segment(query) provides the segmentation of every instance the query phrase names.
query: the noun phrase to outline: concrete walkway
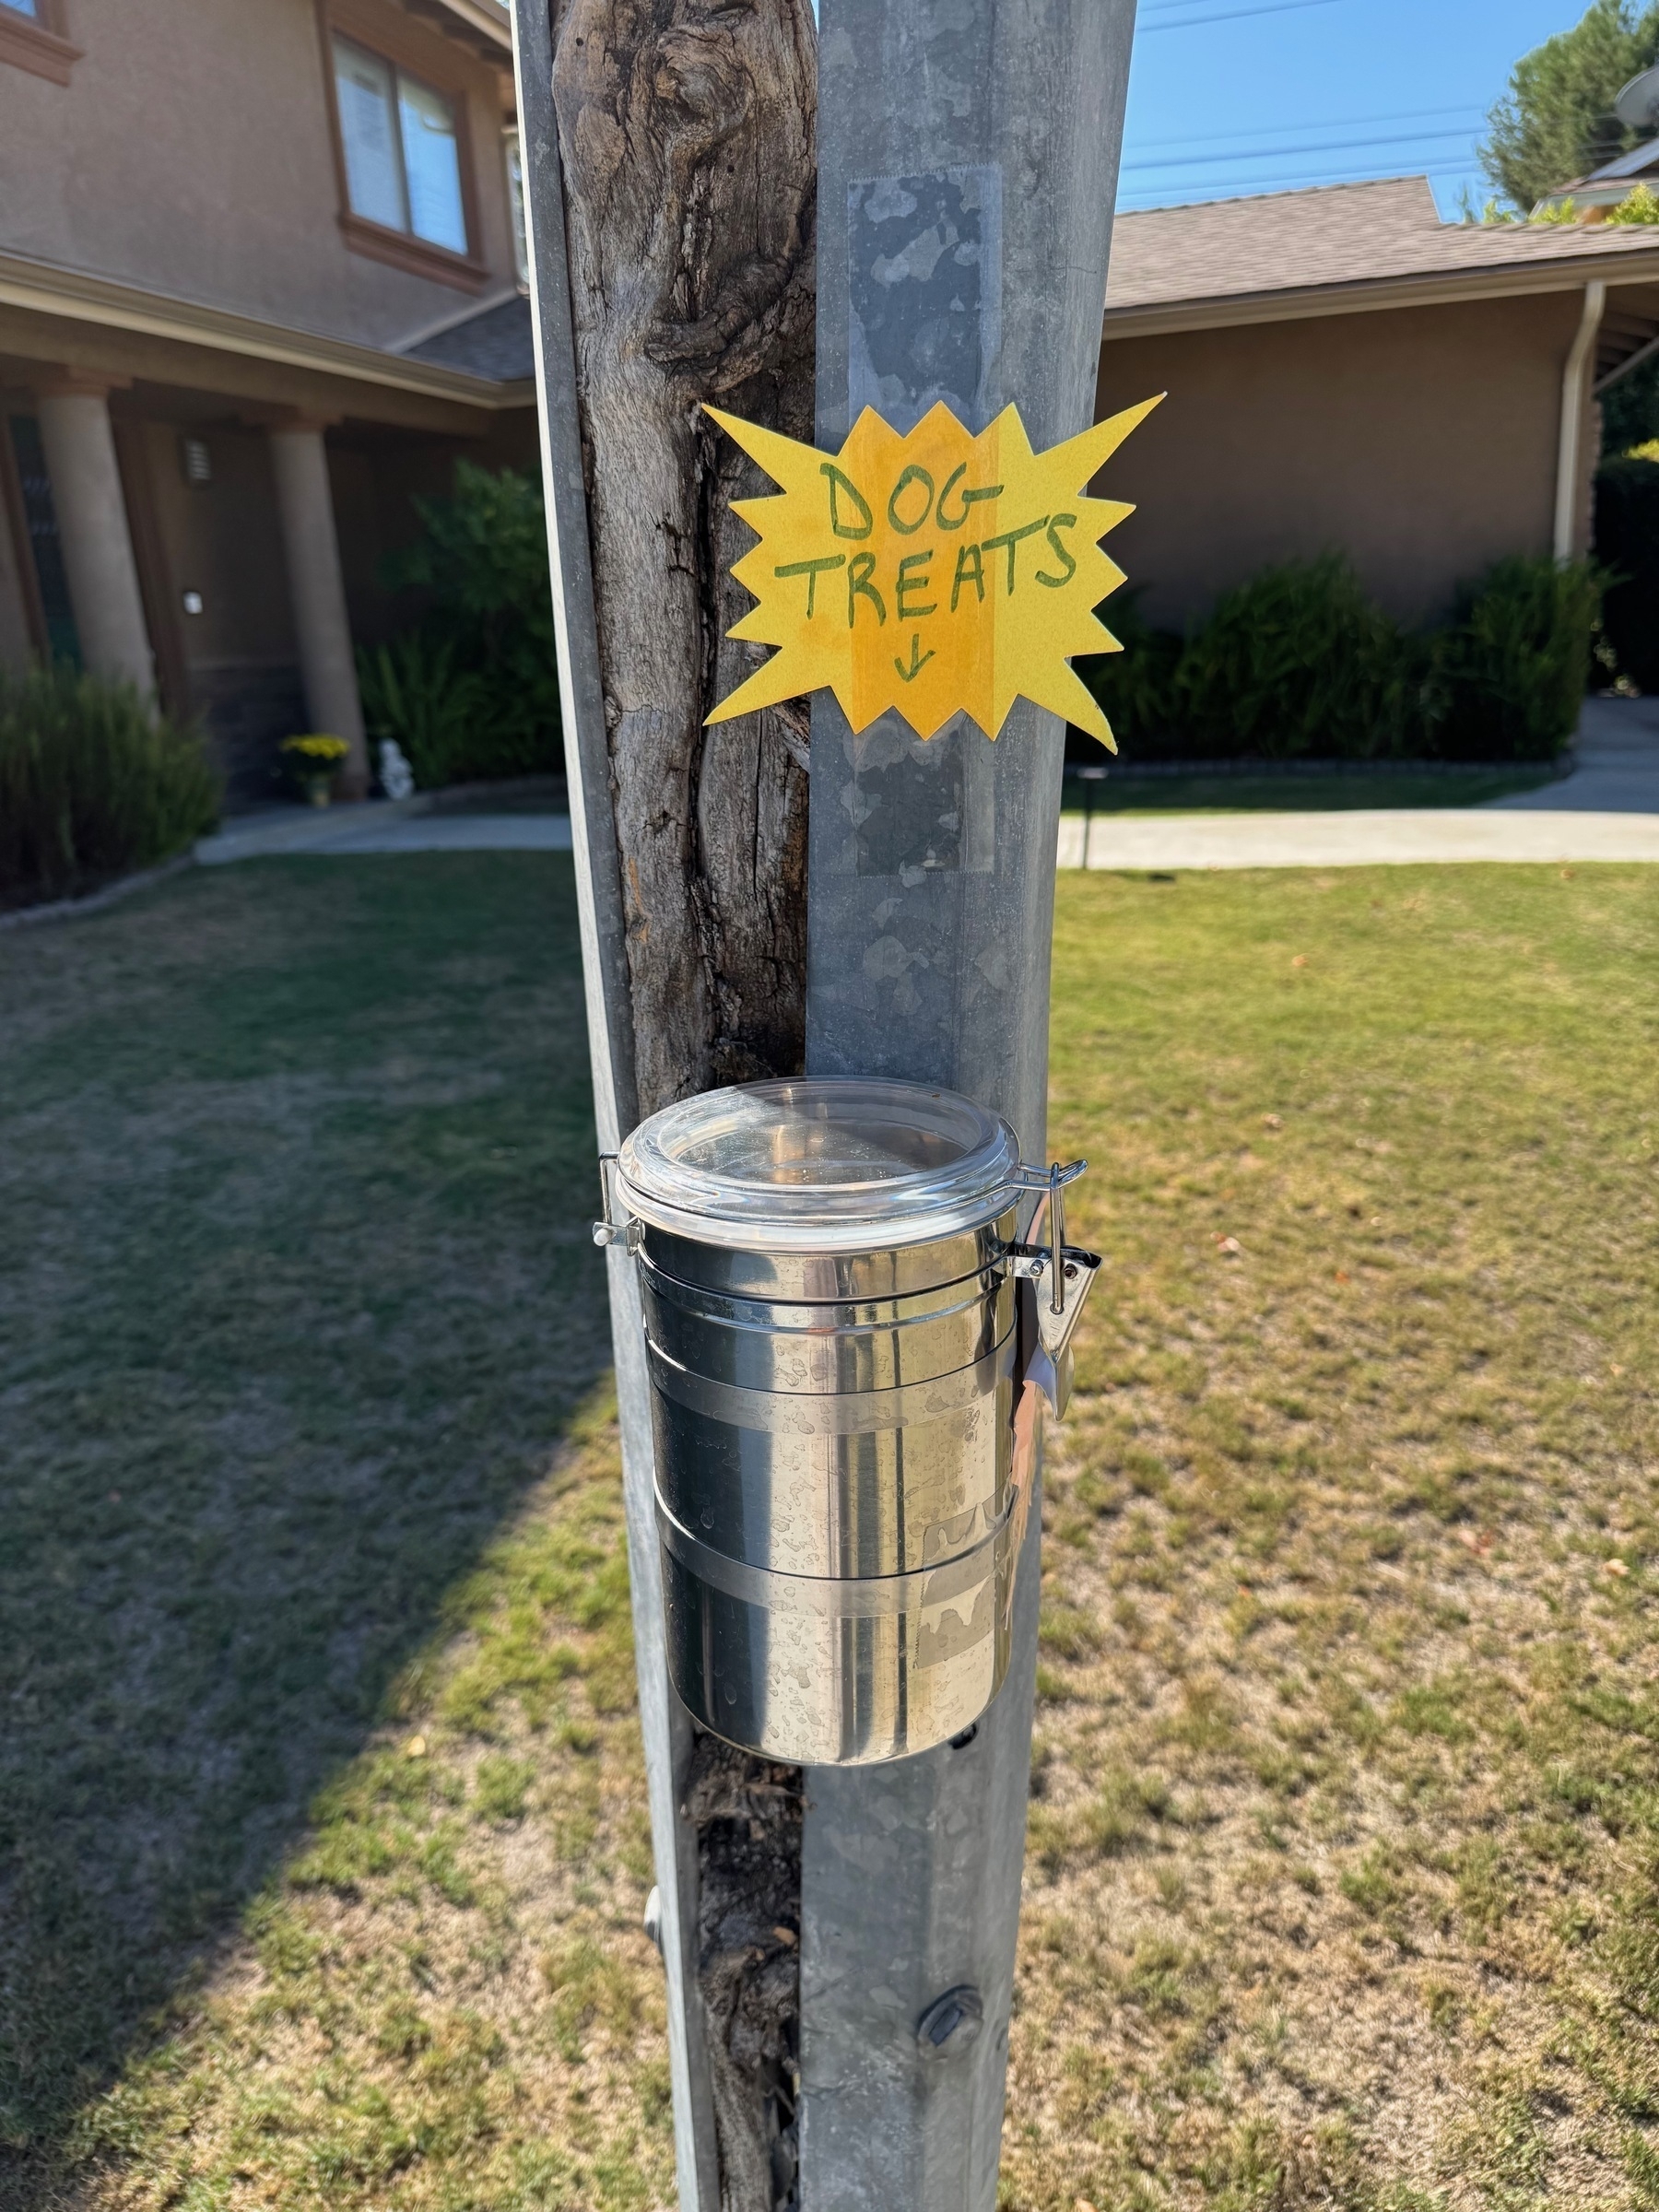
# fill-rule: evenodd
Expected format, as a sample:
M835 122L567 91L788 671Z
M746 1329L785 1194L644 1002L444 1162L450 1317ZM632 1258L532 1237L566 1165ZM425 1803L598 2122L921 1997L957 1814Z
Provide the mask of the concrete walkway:
M523 851L571 851L571 830L568 815L547 813L443 813L428 811L418 799L408 802L371 802L359 806L303 810L297 809L232 820L224 830L197 842L194 857L206 865L265 856L350 856L431 852Z
M1094 869L1162 870L1483 862L1659 862L1659 699L1631 700L1587 700L1577 747L1577 769L1569 778L1480 807L1147 816L1094 816L1086 864ZM196 858L208 865L271 854L336 856L443 852L571 850L571 822L563 813L434 812L430 797L325 809L290 808L236 820L195 847ZM1083 818L1067 815L1060 824L1059 865L1083 866Z
M1570 863L1608 861L1659 862L1659 815L1446 808L1151 817L1095 817L1088 863L1093 870L1188 870L1485 862ZM1061 823L1060 866L1082 865L1082 820L1069 816Z
M1481 862L1659 862L1659 700L1587 700L1577 747L1577 768L1569 778L1476 808L1400 809L1139 817L1096 815L1092 824L1086 864L1094 869L1163 870ZM1083 818L1068 815L1061 823L1059 865L1085 865Z

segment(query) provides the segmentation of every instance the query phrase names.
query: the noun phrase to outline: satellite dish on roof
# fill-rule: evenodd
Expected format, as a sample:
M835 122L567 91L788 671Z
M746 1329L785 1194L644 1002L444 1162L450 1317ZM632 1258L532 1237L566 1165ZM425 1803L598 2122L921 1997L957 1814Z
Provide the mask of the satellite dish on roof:
M1653 66L1636 76L1620 89L1614 103L1614 111L1619 121L1631 129L1644 133L1659 132L1659 66Z

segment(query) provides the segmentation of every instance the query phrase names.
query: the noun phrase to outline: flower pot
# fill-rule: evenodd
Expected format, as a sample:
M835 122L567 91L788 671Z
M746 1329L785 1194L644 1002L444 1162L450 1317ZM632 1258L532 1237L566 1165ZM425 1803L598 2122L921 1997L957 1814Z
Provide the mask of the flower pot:
M303 780L303 789L307 802L313 806L325 807L330 804L335 775L332 771L307 776Z

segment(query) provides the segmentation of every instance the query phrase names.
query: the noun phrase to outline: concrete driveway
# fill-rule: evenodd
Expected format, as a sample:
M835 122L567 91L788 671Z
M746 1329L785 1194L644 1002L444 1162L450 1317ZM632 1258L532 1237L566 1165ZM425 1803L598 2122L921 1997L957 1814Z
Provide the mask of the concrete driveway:
M1574 772L1565 780L1489 803L1491 811L1539 811L1659 815L1659 698L1623 700L1591 698L1585 700L1575 749L1577 763Z

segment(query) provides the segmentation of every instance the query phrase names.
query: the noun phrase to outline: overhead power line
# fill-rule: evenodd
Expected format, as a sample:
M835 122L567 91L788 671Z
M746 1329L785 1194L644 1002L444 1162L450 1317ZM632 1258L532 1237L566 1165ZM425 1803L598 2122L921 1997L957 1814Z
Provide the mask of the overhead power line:
M1474 120L1484 120L1484 112L1474 106L1463 106L1339 118L1321 118L1300 127L1314 130L1333 130L1366 128L1453 116ZM1181 146L1206 146L1216 143L1280 136L1286 129L1299 126L1281 124L1260 130L1187 135L1172 138L1137 142L1136 152L1150 152Z
M1214 13L1191 15L1177 19L1150 16L1137 22L1136 35L1151 35L1158 32L1204 27L1209 25L1340 4L1340 0L1270 0L1268 5L1253 6Z
M1401 177L1400 169L1390 166L1335 179L1324 171L1286 174L1272 178L1252 180L1241 190L1241 181L1221 182L1213 193L1195 183L1186 200L1171 200L1168 187L1149 186L1123 195L1118 205L1125 212L1218 199L1259 197L1281 191L1383 181ZM1430 170L1406 172L1413 176L1419 174L1455 176L1462 173L1459 164L1437 164Z
M1284 145L1232 154L1218 153L1148 160L1126 160L1122 164L1124 172L1206 168L1285 159L1332 152L1374 150L1424 145L1446 140L1467 144L1469 134L1462 130L1414 134L1408 136L1361 140L1329 141L1307 145Z

